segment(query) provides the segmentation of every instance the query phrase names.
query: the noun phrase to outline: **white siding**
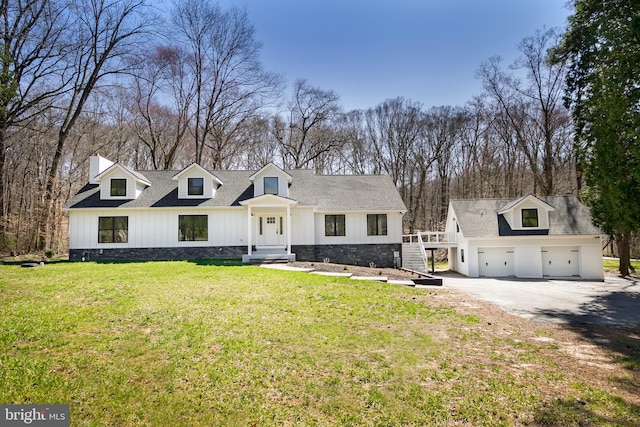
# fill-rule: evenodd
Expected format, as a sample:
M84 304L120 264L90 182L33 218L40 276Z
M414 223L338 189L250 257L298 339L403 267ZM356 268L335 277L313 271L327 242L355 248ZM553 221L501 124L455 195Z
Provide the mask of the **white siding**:
M246 245L247 238L246 217L246 210L241 208L235 209L173 209L143 210L109 209L92 211L76 210L70 212L70 249L89 249L133 247L131 248L158 247L195 246L236 246ZM117 244L111 243L98 243L98 219L102 216L128 216L128 243ZM182 242L178 240L178 215L208 215L208 241Z
M457 247L448 249L451 257L449 260L449 268L454 271L456 271L464 275L477 277L477 251L473 248L474 254L471 254L467 241L463 239L459 239L457 242ZM464 262L461 258L464 253ZM475 273L471 275L470 271L474 271Z
M356 213L334 212L315 213L315 238L316 244L322 245L331 244L375 244L398 243L402 242L402 214L395 212L368 212ZM387 215L387 236L367 236L367 213L382 213ZM325 215L340 215L345 214L345 236L325 236Z
M543 276L541 254L539 246L535 245L530 245L528 246L518 246L514 254L515 270L515 275L520 278L539 278Z
M590 244L582 244L580 247L580 275L583 279L596 280L604 280L604 273L602 265L602 248L600 238L592 238Z
M314 213L313 208L296 208L291 211L292 215L291 217L292 239L292 245L311 245L315 244L314 225Z
M130 248L190 246L247 246L247 208L185 209L169 208L171 209L129 209L73 210L69 211L70 231L70 249ZM357 213L345 214L346 228L346 237L328 237L324 235L324 214L317 213L311 208L292 208L291 213L291 240L293 245L401 243L402 239L402 214L395 212L387 213L387 236L367 236L367 213ZM98 243L98 219L102 216L128 216L128 243ZM178 241L178 215L204 215L208 215L208 241ZM282 216L286 228L285 209L261 209L255 211L252 218L254 235L251 242L259 245L257 217L270 214L278 217Z

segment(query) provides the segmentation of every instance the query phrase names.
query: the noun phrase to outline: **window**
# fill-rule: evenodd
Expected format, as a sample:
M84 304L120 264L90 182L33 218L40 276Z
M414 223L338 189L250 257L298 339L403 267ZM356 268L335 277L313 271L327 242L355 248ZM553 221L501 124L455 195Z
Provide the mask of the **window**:
M127 179L111 179L110 184L110 195L113 196L126 196Z
M367 214L367 235L371 236L382 235L387 235L387 214Z
M345 236L345 215L325 215L325 236Z
M116 217L99 217L98 234L98 243L128 243L128 216L118 216Z
M191 196L202 196L204 193L204 182L203 178L188 178L188 195Z
M179 215L179 241L208 241L208 219L207 215Z
M538 227L538 210L536 209L522 209L522 226L525 227Z
M463 263L465 262L464 249L461 249L461 262Z
M278 178L276 177L264 177L264 194L270 194L277 195L278 193Z

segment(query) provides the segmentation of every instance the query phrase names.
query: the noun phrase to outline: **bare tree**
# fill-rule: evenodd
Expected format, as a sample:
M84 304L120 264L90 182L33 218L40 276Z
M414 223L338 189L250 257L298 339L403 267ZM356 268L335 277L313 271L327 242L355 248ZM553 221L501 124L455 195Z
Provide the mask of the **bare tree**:
M375 167L372 150L366 135L366 124L364 111L358 110L354 110L340 116L337 125L343 136L344 143L342 147L338 152L343 173L363 174L372 173Z
M0 27L2 42L0 53L0 212L5 219L8 212L8 198L6 183L5 168L8 150L11 146L11 132L17 132L16 127L24 126L42 114L51 107L52 101L64 91L69 78L65 73L67 65L63 60L67 52L68 38L65 28L69 20L63 2L51 0L0 0ZM4 234L5 226L4 222L0 222L0 234Z
M243 145L244 149L239 166L251 170L256 170L261 168L270 162L276 162L278 146L277 142L273 136L271 125L271 117L265 115L264 117L260 116L247 120L244 124L243 129L239 137L246 142Z
M521 57L517 59L511 67L514 72L508 73L500 67L500 57L493 57L482 64L478 72L488 97L493 100L509 128L507 132L513 137L519 149L527 159L535 186L535 191L543 195L553 195L556 190L555 172L557 168L556 155L564 150L560 147L570 145L566 130L570 125L570 116L562 103L565 69L563 64L550 65L547 51L557 43L557 32L553 30L537 31L534 36L525 38L519 46ZM524 80L520 79L517 73L524 74Z
M41 226L40 249L46 248L49 224L54 198L54 187L67 138L76 123L96 86L107 77L128 71L130 66L121 60L133 49L138 36L142 35L150 23L142 14L145 5L143 0L79 0L68 5L72 19L72 38L76 43L64 59L69 66L68 71L71 80L66 88L65 97L57 100L57 105L64 114L58 129L57 145L47 177Z
M140 141L144 146L150 157L153 169L171 169L176 161L179 150L183 147L186 133L189 123L189 104L192 98L192 92L185 87L183 63L184 58L180 49L173 47L157 46L146 55L140 70L132 76L132 84L130 89L122 96L129 97L134 101L129 105L124 104L131 113L130 125ZM169 95L170 102L161 101Z
M440 207L434 218L436 223L442 223L446 218L449 200L449 187L454 169L453 160L460 148L462 135L468 120L467 116L463 108L447 106L432 107L426 114L424 129L428 143L431 148L432 154L435 161L437 176L440 185L438 195L439 203L434 203Z
M255 40L255 29L248 19L247 12L234 7L225 11L212 1L188 0L174 4L173 18L179 41L183 46L188 56L187 61L194 91L194 96L190 111L193 118L192 131L195 143L195 161L203 164L205 147L209 148L210 161L213 168L222 168L229 144L234 142L233 134L240 131L241 123L254 115L277 95L281 82L278 75L264 71L259 59L260 43Z
M401 192L402 197L406 200L410 174L413 164L412 157L417 144L421 136L423 120L423 115L420 104L400 97L385 101L376 107L366 111L367 137L370 141L375 154L375 160L380 162L383 172L389 174Z
M477 97L468 102L465 108L465 115L467 119L460 135L460 144L457 150L458 155L454 157L454 161L453 166L455 169L454 173L457 177L456 184L450 192L452 197L479 198L484 194L482 188L484 180L483 165L484 154L488 151L485 147L488 141L487 137L488 123L486 119L487 115L485 106L481 98Z
M322 156L340 146L342 140L337 137L332 125L341 112L339 97L335 92L323 90L312 86L305 80L296 80L294 86L293 95L288 105L287 117L284 119L276 118L273 124L274 134L279 144L282 158L285 166L298 169L313 166L321 172L322 166L316 164Z

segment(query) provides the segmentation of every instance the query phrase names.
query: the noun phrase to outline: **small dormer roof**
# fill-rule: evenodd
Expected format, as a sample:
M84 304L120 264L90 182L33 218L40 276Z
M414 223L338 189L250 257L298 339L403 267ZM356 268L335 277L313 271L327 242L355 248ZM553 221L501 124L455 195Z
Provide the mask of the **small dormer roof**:
M287 178L287 182L290 183L292 182L292 176L271 162L270 162L263 167L248 178L252 182L253 182L257 176L268 169L272 168L278 170L279 174L283 175Z
M194 162L176 174L171 178L174 180L179 180L181 176L193 170L197 170L206 176L210 177L212 180L220 185L224 184L219 178L212 173L208 171L198 164Z
M141 183L147 186L151 186L151 182L141 173L133 170L119 163L115 163L109 167L95 177L95 181L100 182L103 177L107 175L112 171L116 169L119 169L129 176L137 182Z
M509 203L500 210L497 213L502 215L513 210L520 205L528 201L531 201L549 211L554 211L555 209L554 207L542 200L530 194L513 201Z

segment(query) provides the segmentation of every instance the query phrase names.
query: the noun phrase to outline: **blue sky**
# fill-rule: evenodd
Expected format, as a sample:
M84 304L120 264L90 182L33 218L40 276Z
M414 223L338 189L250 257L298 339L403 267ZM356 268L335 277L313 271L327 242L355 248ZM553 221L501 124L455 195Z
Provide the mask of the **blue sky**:
M263 44L262 61L266 69L283 74L289 86L298 78L306 78L311 85L338 93L345 110L372 108L386 99L401 96L421 103L427 108L440 105L462 105L481 92L481 85L474 75L481 62L494 55L500 55L508 65L517 57L517 46L522 39L545 27L564 27L570 11L564 0L219 0L222 6L233 4L246 9L256 29L256 38Z

